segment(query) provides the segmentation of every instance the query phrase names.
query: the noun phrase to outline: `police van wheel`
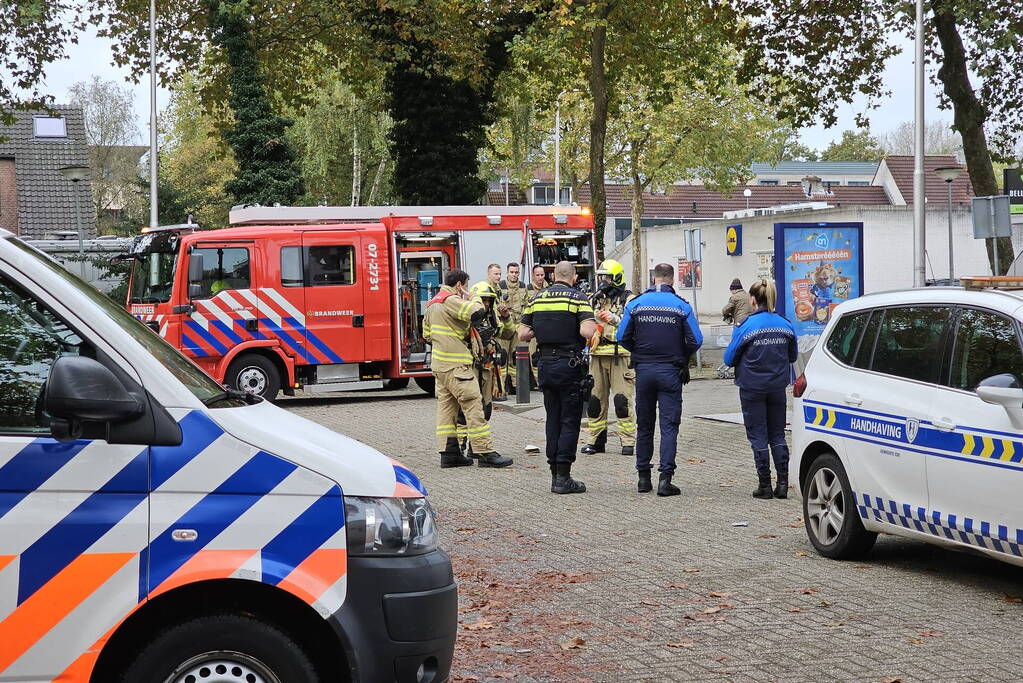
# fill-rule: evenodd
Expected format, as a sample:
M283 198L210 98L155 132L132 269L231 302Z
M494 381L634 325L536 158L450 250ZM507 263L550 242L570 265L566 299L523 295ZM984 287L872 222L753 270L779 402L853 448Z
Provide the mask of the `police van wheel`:
M833 559L852 559L863 555L873 547L878 534L866 530L859 517L848 478L839 458L833 453L824 453L812 463L802 487L804 523L811 543L820 554Z
M399 390L407 388L409 384L409 378L398 378L388 379L384 381L383 386L384 390Z
M289 635L269 624L248 616L229 614L221 614L193 619L166 630L141 652L129 666L123 678L123 683L197 683L208 680L235 683L313 683L319 680L316 668L308 654Z
M415 377L414 380L418 387L431 396L435 396L435 378L431 376L429 377Z
M230 388L258 395L272 402L277 396L280 389L281 382L278 371L273 362L261 355L248 353L240 356L232 361L226 374L225 381Z

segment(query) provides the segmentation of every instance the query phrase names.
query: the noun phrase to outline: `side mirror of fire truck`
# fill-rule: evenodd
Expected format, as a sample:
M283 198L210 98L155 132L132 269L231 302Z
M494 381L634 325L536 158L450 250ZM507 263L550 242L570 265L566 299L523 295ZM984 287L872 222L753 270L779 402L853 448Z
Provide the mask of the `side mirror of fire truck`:
M190 253L189 256L187 293L190 300L196 298L201 295L201 284L204 272L203 257L201 254Z

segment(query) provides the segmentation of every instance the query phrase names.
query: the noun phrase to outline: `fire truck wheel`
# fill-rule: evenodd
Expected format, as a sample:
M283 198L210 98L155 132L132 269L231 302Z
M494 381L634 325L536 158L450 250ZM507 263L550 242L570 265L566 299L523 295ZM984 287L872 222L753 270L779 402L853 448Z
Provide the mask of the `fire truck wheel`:
M189 683L205 680L244 683L312 683L321 680L309 655L291 635L266 622L242 614L221 614L197 618L173 626L158 636L139 653L123 675L122 683L149 683L155 681L171 683Z
M415 377L414 380L418 387L431 396L435 395L435 378L431 376L429 377Z
M240 356L232 361L226 373L225 381L230 388L258 395L272 402L277 396L281 385L281 380L277 369L272 361L261 355L249 353Z
M384 390L399 390L407 388L409 385L409 378L396 378L385 380L383 386Z

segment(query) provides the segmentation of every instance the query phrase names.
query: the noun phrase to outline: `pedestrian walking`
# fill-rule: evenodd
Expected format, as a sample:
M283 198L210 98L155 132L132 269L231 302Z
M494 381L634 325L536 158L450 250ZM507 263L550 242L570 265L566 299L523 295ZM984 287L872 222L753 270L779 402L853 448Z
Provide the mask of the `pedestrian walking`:
M744 290L739 278L734 278L730 286L730 298L722 310L722 317L724 322L740 326L753 311L748 294Z
M756 498L787 498L789 452L785 437L786 415L786 391L791 375L791 364L798 359L798 347L794 328L786 318L775 313L776 287L773 280L763 279L754 283L749 290L749 301L755 310L733 333L732 340L724 355L724 363L735 368L735 383L738 387L746 433L752 449L758 477L758 486L751 495ZM773 458L778 483L772 493L770 463Z
M506 265L506 278L499 282L500 300L507 309L510 315L510 321L516 331L520 322L527 300L527 286L520 278L521 267L519 263L511 262ZM503 343L503 347L507 360L505 380L506 384L505 391L510 395L515 392L517 369L514 360L514 350L518 342L517 337L514 335Z
M535 338L538 345L539 386L543 393L546 416L546 454L552 477L551 492L560 494L581 493L586 491L584 482L571 479L571 467L575 460L586 388L583 380L587 377L583 352L586 341L594 335L596 328L592 308L586 296L574 287L577 277L575 264L564 260L554 267L555 282L538 293L526 307L519 329L519 339L525 342Z
M636 373L636 412L637 422L636 467L638 475L638 492L643 493L652 491L651 470L654 425L658 412L660 425L659 478L657 496L671 496L680 494L680 489L671 482L676 468L677 441L682 409L683 386L689 379L689 358L702 345L703 336L690 304L674 292L674 267L662 263L654 267L654 285L627 304L618 332L618 343L631 351Z
M597 290L591 300L597 322L597 332L591 341L590 373L595 383L587 406L589 441L580 451L584 454L605 453L610 424L611 406L617 419L616 432L621 444L623 455L633 456L636 437L635 423L632 416L635 387L635 370L630 367L630 352L617 342L617 328L627 304L635 296L626 288L624 267L617 261L610 259L601 262L596 272L599 280Z
M468 273L453 269L446 274L444 284L434 298L428 303L423 324L424 339L431 345L431 370L435 378L435 389L437 404L436 433L442 468L472 465L473 459L462 455L458 442L456 421L459 410L463 413L466 421L467 436L474 453L478 455L480 467L505 467L512 464L512 458L502 456L494 450L490 426L484 415L481 391L473 366L474 358L469 345L469 331L472 321L482 319L486 313L483 304L470 300L468 289Z

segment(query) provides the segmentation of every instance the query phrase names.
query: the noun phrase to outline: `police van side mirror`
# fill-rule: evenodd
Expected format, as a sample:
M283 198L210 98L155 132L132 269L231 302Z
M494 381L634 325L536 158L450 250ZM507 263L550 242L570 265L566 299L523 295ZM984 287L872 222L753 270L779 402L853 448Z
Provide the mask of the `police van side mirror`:
M62 356L54 364L45 385L43 401L45 410L51 417L51 430L54 438L60 441L70 441L81 437L85 422L110 424L127 420L142 414L145 410L142 402L128 391L111 371L95 360L82 356Z

